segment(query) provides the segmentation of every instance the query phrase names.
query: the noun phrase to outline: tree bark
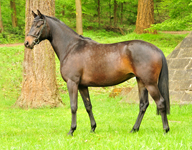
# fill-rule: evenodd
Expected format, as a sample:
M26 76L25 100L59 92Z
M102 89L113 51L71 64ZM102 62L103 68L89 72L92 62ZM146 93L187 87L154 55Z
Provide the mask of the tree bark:
M65 5L63 5L63 9L62 9L61 13L64 18L65 14Z
M112 25L112 21L111 10L111 0L109 0L109 15L110 23L110 27Z
M114 27L117 27L117 2L118 1L114 0Z
M100 0L98 0L98 5L97 10L98 14L98 18L99 28L100 26Z
M16 7L15 0L11 0L10 3L11 8L12 12L11 16L12 18L12 27L16 27L17 26L17 22L16 11Z
M75 0L76 4L76 30L78 34L83 35L82 19L82 11L81 4L81 0Z
M146 33L157 33L157 31L153 31L145 30L146 29L152 26L150 25L153 24L154 24L154 1L152 0L139 0L138 3L138 10L137 14L136 27L135 32L139 34Z
M2 33L4 29L3 28L3 24L1 12L1 1L0 3L0 33Z
M39 44L35 46L33 50L25 48L24 56L23 71L23 78L21 94L17 101L16 101L15 105L24 108L30 108L51 107L55 107L62 106L63 104L60 97L56 80L55 54L48 40L44 40L46 41L43 41ZM32 15L32 10L35 11L38 9L44 14L50 16L54 16L55 10L55 0L45 0L41 1L37 0L26 0L26 5L25 34L26 36L30 29L34 18Z
M121 2L121 26L123 23L123 2Z

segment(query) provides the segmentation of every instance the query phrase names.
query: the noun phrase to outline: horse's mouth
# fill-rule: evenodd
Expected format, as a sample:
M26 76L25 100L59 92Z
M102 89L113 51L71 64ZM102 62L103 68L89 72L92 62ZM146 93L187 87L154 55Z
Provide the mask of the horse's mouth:
M35 47L33 46L24 46L29 49L33 49Z
M26 48L33 49L34 47L34 43L30 44L29 43L28 41L25 41L24 44Z

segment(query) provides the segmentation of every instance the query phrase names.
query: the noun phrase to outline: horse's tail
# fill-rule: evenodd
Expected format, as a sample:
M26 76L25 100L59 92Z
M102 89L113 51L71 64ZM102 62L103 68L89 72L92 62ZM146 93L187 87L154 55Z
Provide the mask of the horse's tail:
M170 107L169 92L169 80L168 71L168 67L166 59L163 53L161 51L162 55L162 67L161 72L159 77L158 86L159 89L161 94L165 101L166 113L166 114L170 114ZM159 114L159 110L157 108L157 114Z

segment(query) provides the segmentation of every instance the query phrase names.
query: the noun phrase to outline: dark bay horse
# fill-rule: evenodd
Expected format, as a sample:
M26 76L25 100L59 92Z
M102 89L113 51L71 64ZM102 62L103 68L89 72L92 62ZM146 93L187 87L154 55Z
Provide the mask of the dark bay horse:
M138 85L140 102L140 110L135 124L130 132L138 131L145 112L149 104L148 97L148 91L154 100L161 115L163 124L163 129L167 132L169 131L169 127L167 117L170 111L170 109L168 79L168 69L166 59L161 50L155 46L147 42L138 40L127 41L111 44L101 44L83 36L79 35L59 20L53 17L45 16L38 9L38 15L33 12L34 20L32 26L25 40L25 47L32 49L37 44L43 40L48 39L52 45L52 46L60 61L60 70L62 77L67 84L68 92L69 92L72 118L71 128L69 132L71 136L76 129L76 120L77 102L78 90L79 90L91 122L91 131L95 131L96 123L92 111L92 107L88 89L88 87L100 87L116 85L133 77L136 77Z

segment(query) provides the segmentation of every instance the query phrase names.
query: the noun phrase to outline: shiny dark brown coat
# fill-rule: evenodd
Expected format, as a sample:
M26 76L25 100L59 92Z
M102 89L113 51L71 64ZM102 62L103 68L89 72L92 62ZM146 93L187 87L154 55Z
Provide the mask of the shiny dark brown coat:
M169 99L168 76L168 69L165 57L160 49L153 45L147 42L139 40L134 40L111 44L101 44L94 41L89 38L86 38L76 33L62 22L55 18L43 15L39 10L37 16L33 11L34 21L30 31L25 40L25 46L32 49L37 44L43 40L48 39L52 45L52 46L60 61L60 71L63 78L67 83L70 99L72 118L71 128L69 132L71 136L76 128L76 120L77 102L78 90L79 90L90 118L91 124L91 130L95 132L96 124L92 111L92 107L88 90L89 86L97 87L112 86L125 81L133 77L136 77L138 84L140 103L140 111L132 132L138 131L145 112L149 104L148 97L148 92L157 104L157 108L162 117L163 127L166 133L169 131L168 121L166 113L169 113L170 109Z

